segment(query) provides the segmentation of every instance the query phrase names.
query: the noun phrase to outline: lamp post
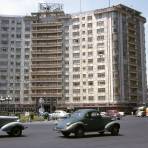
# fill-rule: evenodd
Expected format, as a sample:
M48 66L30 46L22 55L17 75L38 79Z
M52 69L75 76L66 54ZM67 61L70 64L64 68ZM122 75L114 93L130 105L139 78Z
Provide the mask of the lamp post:
M9 116L9 102L13 100L12 99L9 95L4 99L7 101L7 110Z
M1 109L2 107L2 102L5 100L1 95L0 99L1 105ZM2 110L3 109L0 110L1 112Z

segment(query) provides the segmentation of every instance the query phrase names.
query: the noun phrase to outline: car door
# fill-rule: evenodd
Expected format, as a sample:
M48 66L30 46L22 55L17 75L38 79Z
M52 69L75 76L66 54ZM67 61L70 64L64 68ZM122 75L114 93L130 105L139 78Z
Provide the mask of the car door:
M98 122L102 119L100 119L101 117L99 113L100 112L94 111L90 111L92 112L88 112L85 116L85 121L84 122L85 126L85 130L88 131L99 131L101 127L100 128L100 123Z

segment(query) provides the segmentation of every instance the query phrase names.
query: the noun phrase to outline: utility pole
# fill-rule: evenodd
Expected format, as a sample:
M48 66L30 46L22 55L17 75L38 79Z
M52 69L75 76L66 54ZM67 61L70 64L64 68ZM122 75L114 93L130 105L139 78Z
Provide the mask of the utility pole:
M82 12L82 8L81 3L82 5L81 0L80 1L80 14Z

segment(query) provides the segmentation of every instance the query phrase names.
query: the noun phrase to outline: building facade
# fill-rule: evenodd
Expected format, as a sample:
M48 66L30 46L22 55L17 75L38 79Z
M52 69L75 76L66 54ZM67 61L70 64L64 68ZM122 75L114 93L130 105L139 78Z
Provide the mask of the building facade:
M28 104L30 103L29 96L29 77L30 55L30 43L31 25L31 21L25 17L17 16L0 16L0 88L1 106L1 110L8 110L8 105L10 102L9 109L11 111L15 109L17 110L21 110L21 104ZM5 105L3 104L7 104L7 106ZM25 108L25 106L22 107Z
M38 13L32 13L32 41L31 62L31 97L34 105L35 103L36 105L36 110L40 106L39 101L42 98L44 101L44 107L46 111L48 111L52 112L56 107L61 105L64 103L63 96L64 95L63 88L64 81L63 74L63 49L64 45L63 44L64 40L63 36L64 30L65 25L69 18L69 16L64 13L62 9L62 5L58 4L49 4L51 5L44 3L40 4L40 9Z
M136 105L145 102L146 98L146 60L145 49L144 28L145 18L141 16L140 12L125 6L121 5L117 5L109 8L101 9L96 10L72 15L72 19L67 32L68 36L69 35L66 43L67 45L67 51L65 51L68 56L65 57L65 66L70 67L65 72L67 81L68 83L66 88L65 86L65 98L67 106L71 108L76 107L80 108L87 107L100 107L105 109L108 108L120 108L121 110L127 108L131 108Z
M11 104L9 110L16 110L29 111L27 110L38 111L40 106L40 99L44 99L44 105L45 111L51 112L57 108L68 109L90 107L106 109L109 108L118 108L122 110L127 108L131 108L139 104L146 103L146 87L147 83L146 78L146 64L145 45L144 24L146 20L139 11L130 8L120 4L112 7L85 12L72 14L65 14L61 4L53 4L41 3L39 11L27 17L14 16L0 16L0 94L1 98L12 98L14 99L10 102L5 99L5 103ZM7 109L1 100L1 109Z

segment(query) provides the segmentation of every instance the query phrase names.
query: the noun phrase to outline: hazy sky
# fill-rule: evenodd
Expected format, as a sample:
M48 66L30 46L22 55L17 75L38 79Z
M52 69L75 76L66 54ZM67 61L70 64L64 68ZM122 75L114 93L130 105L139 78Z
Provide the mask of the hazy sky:
M104 8L109 6L109 0L5 0L0 0L0 15L30 15L32 11L33 12L37 12L38 11L38 7L40 2L55 3L63 3L65 12L68 13L80 12L80 1L81 1L81 9L82 11L86 11L96 9ZM110 4L112 5L123 4L133 8L143 13L141 14L148 19L148 0L110 0ZM146 38L145 36L146 44L146 50L147 60L148 58L148 23L145 24L146 32L145 30ZM147 70L148 68L148 59L147 61Z

